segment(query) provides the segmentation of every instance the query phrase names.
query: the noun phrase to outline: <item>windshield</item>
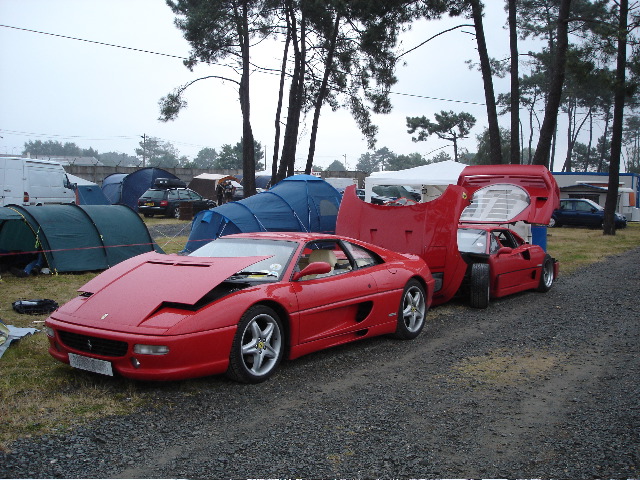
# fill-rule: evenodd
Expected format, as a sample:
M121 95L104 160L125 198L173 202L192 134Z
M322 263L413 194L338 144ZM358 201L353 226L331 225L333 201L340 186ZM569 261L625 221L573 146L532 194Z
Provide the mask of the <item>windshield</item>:
M478 253L482 254L487 252L487 233L485 230L471 229L461 229L458 229L457 239L459 252Z
M279 279L285 270L298 245L296 242L278 240L256 239L236 239L220 238L195 250L188 256L201 257L235 257L266 256L270 257L250 266L238 273L248 276L267 277L274 279Z

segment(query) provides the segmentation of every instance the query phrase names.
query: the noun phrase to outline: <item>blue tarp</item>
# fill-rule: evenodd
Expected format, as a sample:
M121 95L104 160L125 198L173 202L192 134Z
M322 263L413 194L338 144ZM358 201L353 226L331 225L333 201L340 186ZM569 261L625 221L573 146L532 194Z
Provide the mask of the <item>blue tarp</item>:
M193 220L191 232L184 251L191 252L208 242L225 235L236 233L266 231L293 231L334 233L341 195L334 187L320 178L309 175L296 175L287 178L275 185L272 189L242 200L225 204L209 210L199 212Z
M138 212L137 204L138 200L147 189L153 187L155 180L159 178L180 179L175 175L162 169L153 167L146 167L129 174L118 173L107 176L103 181L102 190L105 195L112 204L123 204L127 205Z

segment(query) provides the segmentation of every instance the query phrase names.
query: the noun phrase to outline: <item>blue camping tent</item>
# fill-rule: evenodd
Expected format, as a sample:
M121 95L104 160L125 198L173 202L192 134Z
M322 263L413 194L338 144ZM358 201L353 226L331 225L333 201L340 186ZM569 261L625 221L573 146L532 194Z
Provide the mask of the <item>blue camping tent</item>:
M103 181L102 189L104 194L112 204L123 204L127 205L136 211L138 210L137 205L138 200L147 189L153 187L155 180L159 178L180 179L175 175L162 169L154 167L146 167L129 174L119 173L108 175Z
M296 175L284 179L269 190L236 202L231 202L209 210L199 212L193 220L191 232L184 251L191 252L208 242L222 236L234 233L266 231L298 231L334 233L336 220L341 197L340 193L332 186L320 178L309 175Z
M104 194L101 188L97 184L71 174L66 174L74 188L76 195L76 204L81 205L110 205L111 203Z

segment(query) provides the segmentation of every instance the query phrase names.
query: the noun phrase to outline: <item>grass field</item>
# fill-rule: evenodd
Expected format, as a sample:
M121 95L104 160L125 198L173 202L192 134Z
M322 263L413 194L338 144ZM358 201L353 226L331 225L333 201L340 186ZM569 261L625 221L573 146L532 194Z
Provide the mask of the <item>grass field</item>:
M48 342L45 334L41 331L12 345L0 360L0 430L0 450L5 449L11 441L21 437L61 431L99 416L128 413L151 398L150 392L176 389L183 390L198 389L199 381L174 382L166 384L151 384L95 375L73 369L52 359L47 352ZM601 231L578 228L548 229L547 250L560 261L561 275L567 275L586 265L640 246L640 224L631 224L627 229L619 230L615 236L603 236ZM0 281L0 318L5 324L42 329L46 315L35 316L21 315L13 311L12 303L19 299L51 298L61 304L75 297L78 288L98 273L47 275L19 278L6 273ZM167 253L176 253L184 247L187 236L167 237L157 240ZM175 219L153 218L144 220L148 225L186 223ZM439 315L437 307L429 315Z

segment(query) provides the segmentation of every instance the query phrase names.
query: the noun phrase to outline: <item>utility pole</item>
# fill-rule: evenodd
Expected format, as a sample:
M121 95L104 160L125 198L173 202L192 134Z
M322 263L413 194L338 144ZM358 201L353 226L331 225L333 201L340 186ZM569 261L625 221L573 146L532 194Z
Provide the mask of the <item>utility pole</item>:
M144 134L140 137L143 139L143 163L142 165L144 169L146 162L146 134Z

